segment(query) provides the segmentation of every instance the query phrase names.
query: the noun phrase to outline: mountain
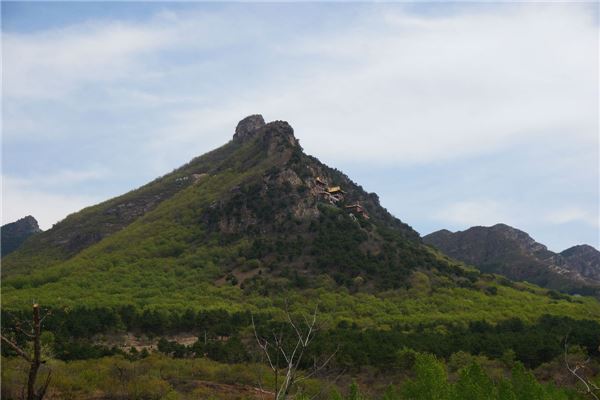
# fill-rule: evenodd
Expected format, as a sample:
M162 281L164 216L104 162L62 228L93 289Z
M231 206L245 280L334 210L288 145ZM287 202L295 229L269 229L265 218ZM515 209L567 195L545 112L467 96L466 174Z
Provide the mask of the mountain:
M354 288L358 285L374 289L390 289L409 286L409 276L419 268L461 280L464 270L423 244L417 232L381 207L377 194L368 193L342 173L305 154L288 123L281 121L266 123L260 115L252 115L240 121L230 142L133 191L70 215L47 231L37 235L3 261L4 278L26 274L32 271L52 271L67 280L85 270L102 269L102 260L111 265L134 263L148 272L162 260L187 268L201 269L205 275L202 279L215 283L232 282L247 289L251 287L265 291L290 285L313 286L323 279L331 279L338 285Z
M593 247L588 245L577 245L561 252L560 255L565 259L571 270L576 272L583 277L591 280L600 282L600 252Z
M3 225L0 229L1 235L1 256L3 257L14 251L20 247L26 239L35 234L41 232L36 219L31 216L27 216L14 222Z
M576 293L591 294L600 287L600 253L591 246L576 246L561 253L554 253L522 231L504 224L499 224L489 227L478 226L454 233L447 230L441 230L425 236L423 240L453 258L478 267L483 272L502 274L513 280L528 281L548 288Z

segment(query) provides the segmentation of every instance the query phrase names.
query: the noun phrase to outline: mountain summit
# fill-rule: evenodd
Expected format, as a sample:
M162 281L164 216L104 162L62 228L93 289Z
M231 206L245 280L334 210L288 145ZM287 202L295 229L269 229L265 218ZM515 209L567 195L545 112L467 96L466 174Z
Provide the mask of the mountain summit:
M34 217L29 215L14 222L6 224L1 227L1 252L2 258L20 247L26 239L35 234L41 232L37 221Z
M264 119L261 115L255 114L257 115L252 115L245 118L239 122L235 130L235 133L232 140L243 141L252 137L255 133L266 125Z
M342 173L323 164L319 160L304 153L290 125L283 121L265 122L261 115L252 115L240 121L230 142L133 191L70 215L51 229L31 239L22 248L4 260L3 271L5 278L50 269L63 279L76 281L83 270L106 273L116 266L127 266L127 275L137 268L142 274L161 273L164 266L202 271L202 280L215 285L230 284L249 290L269 291L287 287L322 285L324 280L353 289L388 289L410 286L410 275L419 270L457 280L464 280L465 270L422 243L418 233L384 209L375 193L368 193Z

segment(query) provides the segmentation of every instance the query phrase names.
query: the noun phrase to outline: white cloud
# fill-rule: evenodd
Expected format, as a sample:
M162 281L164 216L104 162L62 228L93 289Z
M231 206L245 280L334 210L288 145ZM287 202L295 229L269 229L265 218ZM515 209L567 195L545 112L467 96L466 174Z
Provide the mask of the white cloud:
M156 14L154 18L142 23L134 23L125 21L99 22L92 21L63 28L31 33L2 33L3 52L3 95L9 98L34 100L45 99L64 99L75 95L75 91L91 84L93 90L103 89L106 84L117 84L118 89L127 84L144 82L157 84L169 71L162 62L173 55L168 53L163 60L159 54L164 51L170 52L180 49L186 51L213 50L231 43L243 36L245 30L260 31L253 22L234 30L230 28L227 14L193 12L180 15L166 10ZM145 93L146 100L153 94Z
M508 206L494 200L484 199L479 200L471 200L454 202L432 214L434 219L447 224L457 225L463 227L468 227L476 225L493 225L499 223L513 224L515 219L508 210Z
M161 30L121 23L113 23L109 25L86 24L69 28L30 34L3 33L4 95L10 98L50 99L63 98L75 90L86 84L100 85L113 80L128 77L135 69L139 73L143 73L142 56L165 45L171 39L167 33Z
M98 165L97 167L78 170L63 169L43 174L32 175L25 178L6 178L11 182L21 186L38 187L67 187L79 184L79 183L97 180L107 177L108 173L107 168Z
M570 223L583 223L592 227L600 228L600 223L598 213L593 213L581 207L567 207L552 211L546 214L544 220L552 224L559 225Z
M338 63L317 65L311 79L289 89L274 103L267 103L266 109L293 117L305 143L330 159L360 159L372 162L397 163L422 163L496 151L526 138L536 137L540 140L568 140L597 144L597 70L597 27L579 7L530 6L516 8L509 12L477 13L440 18L408 16L394 13L394 23L382 28L346 32L338 37L309 39L302 43L308 57L314 54L317 59L339 56Z
M164 110L169 117L153 132L155 141L163 141L166 128L171 138L188 137L191 132L233 125L249 109L291 121L307 149L330 160L360 160L379 163L424 163L496 151L527 137L558 140L568 134L568 140L597 143L597 92L598 48L597 27L586 4L523 4L460 12L445 16L417 15L403 11L399 6L380 7L339 30L302 35L297 40L281 44L275 39L267 40L254 18L241 19L235 29L245 34L234 35L227 23L227 13L185 15L166 10L145 24L112 23L107 25L88 24L60 30L27 35L4 34L5 96L10 97L65 96L89 83L100 90L123 91L132 104L158 105L165 93L152 93L152 86L143 90L122 88L121 84L103 87L106 83L127 78L138 84L148 75L152 84L176 63L156 67L151 56L160 58L160 51L191 50L197 53L196 62L202 58L202 48L226 50L229 45L262 40L273 57L293 57L298 60L279 70L275 62L268 81L262 82L259 92L252 86L234 93L200 93L185 106L179 101ZM200 127L197 119L189 115L195 113L203 116ZM204 100L213 97L212 105Z
M249 110L291 122L308 151L332 161L356 160L384 164L419 164L497 152L524 141L566 141L580 143L583 149L594 152L598 142L598 74L597 27L586 4L514 5L442 17L420 16L401 11L396 7L385 8L356 21L339 31L302 35L299 40L272 46L281 57L293 57L299 61L282 69L273 66L270 80L264 82L259 91L242 90L224 98L223 93L215 93L216 106L191 107L186 111L173 114L179 121L169 138L185 137L198 130L201 118L204 131L231 126ZM195 113L203 118L189 117Z

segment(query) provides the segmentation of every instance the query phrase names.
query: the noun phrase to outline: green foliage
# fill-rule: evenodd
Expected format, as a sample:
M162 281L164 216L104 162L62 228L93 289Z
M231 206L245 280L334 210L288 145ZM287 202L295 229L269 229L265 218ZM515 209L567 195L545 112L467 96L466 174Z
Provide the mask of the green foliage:
M223 364L204 358L173 358L155 353L142 357L111 356L99 359L66 362L51 360L48 366L53 372L53 379L50 391L53 398L82 399L101 396L106 399L129 398L149 399L244 398L243 392L235 393L235 391L253 387L260 381L264 390L271 390L275 382L267 367L259 364ZM443 400L483 399L490 400L584 400L575 391L539 383L520 363L513 368L510 379L492 380L480 365L473 363L461 370L457 379L449 378L443 361L429 354L418 353L413 370L414 377L404 381L399 386L389 385L375 394L368 394L363 391L355 379L346 390L330 387L330 382L311 379L304 382L293 395L299 399L311 398L315 394L322 393L319 399L352 400L426 400L430 399ZM13 399L18 398L27 370L27 364L19 358L8 358L2 357L2 398Z
M459 400L476 400L488 398L494 394L495 389L492 381L478 364L474 363L465 368L460 372L458 381L454 384L451 396L452 399Z
M447 379L447 375L444 364L436 359L433 355L427 354L420 354L416 357L415 364L415 371L416 375L415 379L409 381L403 386L402 391L404 398L418 400L445 400L450 398L450 387Z
M346 399L349 400L365 400L365 399L361 393L358 384L354 380L350 387L349 392L349 393Z
M525 369L525 368L521 363L517 363L512 371L512 379L511 377L512 388L517 400L544 400L544 388L538 383L533 375Z

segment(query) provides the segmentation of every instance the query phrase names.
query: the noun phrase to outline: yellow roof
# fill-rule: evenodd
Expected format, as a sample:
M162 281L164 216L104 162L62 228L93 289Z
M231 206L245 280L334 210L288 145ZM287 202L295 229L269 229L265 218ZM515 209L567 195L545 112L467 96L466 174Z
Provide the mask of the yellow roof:
M332 193L336 192L341 191L341 187L337 186L333 187L331 187L326 190L330 193Z

